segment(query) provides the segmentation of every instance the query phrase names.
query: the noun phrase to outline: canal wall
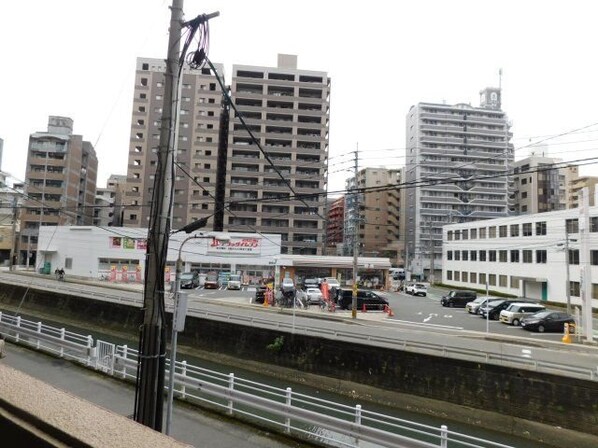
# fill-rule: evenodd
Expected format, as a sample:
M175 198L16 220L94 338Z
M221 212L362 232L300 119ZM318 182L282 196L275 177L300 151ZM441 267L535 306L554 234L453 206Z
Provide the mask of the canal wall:
M546 438L546 425L568 429L598 436L598 383L525 370L439 357L311 336L300 335L197 318L187 316L185 332L179 334L180 352L206 353L219 360L279 376L288 375L289 381L308 382L333 391L419 412L425 412L464 422L531 437L540 440ZM108 332L137 334L142 315L139 307L47 292L3 284L0 288L0 309L13 310L20 306L21 313L93 326ZM561 434L566 441L569 437L566 432Z

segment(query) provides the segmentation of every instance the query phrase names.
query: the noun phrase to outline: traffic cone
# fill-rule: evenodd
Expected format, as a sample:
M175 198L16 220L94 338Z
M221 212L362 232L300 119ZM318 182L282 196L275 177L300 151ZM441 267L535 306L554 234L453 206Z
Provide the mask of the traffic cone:
M391 307L388 307L388 317L394 317L394 314Z
M569 324L565 322L564 327L564 334L562 338L562 342L567 344L571 343L571 340L569 328Z
M365 302L362 306L362 312L365 313L367 312Z
M383 313L384 311L384 313L388 313L389 311L388 312L389 308L388 305L385 304L384 307Z

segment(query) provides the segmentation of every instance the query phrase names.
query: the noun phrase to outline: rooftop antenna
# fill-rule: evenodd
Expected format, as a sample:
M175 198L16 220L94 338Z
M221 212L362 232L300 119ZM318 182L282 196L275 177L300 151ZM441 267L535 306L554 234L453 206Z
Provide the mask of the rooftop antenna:
M499 73L499 90L503 89L502 88L502 68L499 68L498 75Z

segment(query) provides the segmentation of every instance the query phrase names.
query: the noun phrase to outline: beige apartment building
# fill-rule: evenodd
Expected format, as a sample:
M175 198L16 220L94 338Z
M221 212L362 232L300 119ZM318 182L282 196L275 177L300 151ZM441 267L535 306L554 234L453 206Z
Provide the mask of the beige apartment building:
M221 89L208 67L194 72L184 67L181 85L181 93L176 158L177 166L174 183L174 199L172 228L177 229L200 218L212 216L216 210L214 201L220 113L222 101ZM122 225L129 227L148 227L160 136L166 64L163 59L137 58L126 185L123 202ZM222 64L214 64L219 73L223 73Z
M383 168L364 168L357 173L357 188L366 192L360 192L358 199L358 213L356 209L355 196L350 194L346 195L345 218L345 235L344 242L348 254L352 252L356 213L359 218L359 234L360 256L390 257L392 264L403 265L404 235L400 228L400 198L401 192L398 186L401 182L401 170L395 170ZM346 187L348 191L355 187L355 177L347 180Z
M567 208L578 208L579 204L580 192L583 187L588 187L589 195L589 205L592 206L596 205L595 200L596 184L598 184L598 177L590 176L583 176L570 179L567 184Z
M30 135L25 176L25 198L20 216L21 231L18 247L19 258L18 263L30 266L35 265L35 254L37 250L37 240L40 226L71 225L92 225L93 217L98 163L95 151L91 143L83 140L83 136L73 134L73 120L67 117L49 116L47 131L36 132ZM46 250L39 247L40 252Z
M550 168L559 163L563 160L544 156L533 155L513 163L515 194L515 212L519 214L532 214L567 209L567 185L578 177L578 167L574 166L555 169Z
M228 206L225 211L224 228L233 231L249 231L280 234L282 239L282 254L323 254L325 234L326 185L327 181L330 79L325 72L297 69L297 56L279 54L277 67L250 66L238 65L233 66L231 93L236 106L265 153L262 153L240 121L231 110L226 171L226 199Z

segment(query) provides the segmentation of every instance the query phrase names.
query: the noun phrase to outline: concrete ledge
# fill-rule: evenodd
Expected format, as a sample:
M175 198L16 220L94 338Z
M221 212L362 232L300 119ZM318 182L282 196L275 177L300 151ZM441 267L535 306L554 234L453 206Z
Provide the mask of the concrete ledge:
M37 446L111 447L120 448L150 447L181 448L189 446L137 423L123 416L114 413L48 385L36 379L4 365L0 364L0 425L3 429L2 439L11 446L10 440L29 440Z

